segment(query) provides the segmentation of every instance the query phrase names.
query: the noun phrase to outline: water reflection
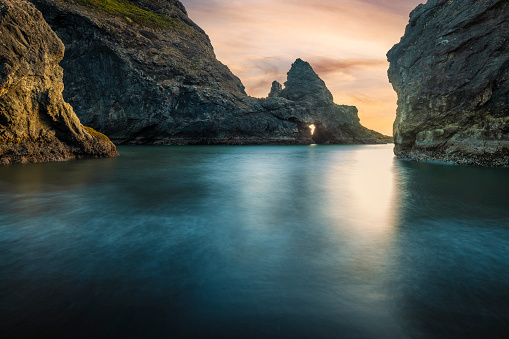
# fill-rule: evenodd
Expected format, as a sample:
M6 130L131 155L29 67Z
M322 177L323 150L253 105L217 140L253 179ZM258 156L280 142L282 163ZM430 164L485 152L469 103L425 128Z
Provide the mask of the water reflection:
M8 166L0 166L0 191L4 191L12 189L21 193L38 192L52 190L52 186L57 186L53 190L57 191L64 187L67 189L77 189L95 183L108 181L110 179L115 167L116 158L110 158L106 159L87 159L64 162L60 162L33 164L20 164Z
M39 336L54 337L210 337L295 337L398 338L480 334L507 334L508 274L508 171L402 162L393 159L391 146L316 146L274 147L120 147L121 158L63 163L0 167L0 277L0 333L13 337Z
M389 148L381 148L377 146L368 146L361 149L354 147L348 152L343 151L331 165L325 175L324 193L328 201L322 212L331 218L324 223L331 228L331 233L336 235L336 244L342 249L336 270L337 283L350 296L355 296L355 301L349 306L350 312L357 313L355 318L370 322L373 331L369 333L370 337L388 336L403 337L402 327L392 321L392 316L396 311L391 299L391 293L385 289L388 273L387 258L393 245L394 229L394 212L398 202L398 192L395 188L397 179L395 175L394 161Z
M399 317L403 320L408 333L415 333L415 337L491 337L506 337L509 333L509 293L509 197L506 192L509 188L509 169L497 169L450 166L397 161L398 189L401 193L401 202L398 206L397 238L390 253L393 264L392 269L399 277L391 282L391 289L399 309Z

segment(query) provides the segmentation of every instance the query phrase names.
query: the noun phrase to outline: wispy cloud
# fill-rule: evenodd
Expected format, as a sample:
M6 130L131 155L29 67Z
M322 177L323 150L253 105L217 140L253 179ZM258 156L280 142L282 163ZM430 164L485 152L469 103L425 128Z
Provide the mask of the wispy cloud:
M396 97L387 79L386 72L388 65L385 54L402 36L410 11L424 0L213 0L182 0L193 20L205 30L210 37L219 60L228 65L235 74L240 77L250 95L261 97L268 94L272 80L284 81L291 64L297 57L308 61L327 84L337 103L358 106L361 121L369 127L385 133L391 133L396 107Z
M289 0L288 3L293 3L302 5L308 7L321 9L327 11L334 11L336 12L341 10L349 12L359 9L362 11L367 12L375 8L387 13L393 13L399 15L406 15L420 2L416 1L402 0ZM427 0L422 0L421 2L425 2Z
M339 71L350 73L355 73L357 69L361 68L364 69L374 69L387 66L386 60L380 59L335 59L324 57L319 58L314 58L310 60L313 68L317 73L324 75L330 73L335 73Z

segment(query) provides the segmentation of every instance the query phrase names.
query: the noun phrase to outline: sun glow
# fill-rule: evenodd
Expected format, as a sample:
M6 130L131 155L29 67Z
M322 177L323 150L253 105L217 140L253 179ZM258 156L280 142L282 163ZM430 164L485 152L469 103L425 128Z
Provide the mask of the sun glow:
M309 127L311 131L311 135L313 135L315 131L316 127L314 124L310 124L312 125L309 125Z

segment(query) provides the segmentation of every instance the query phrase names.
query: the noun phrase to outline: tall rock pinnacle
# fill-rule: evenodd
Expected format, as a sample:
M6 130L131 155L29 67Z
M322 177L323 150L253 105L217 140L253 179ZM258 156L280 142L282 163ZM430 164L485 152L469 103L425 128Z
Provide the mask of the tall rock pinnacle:
M293 64L287 76L287 80L284 84L285 86L279 96L298 102L303 101L308 101L320 106L327 105L333 103L333 96L326 86L325 82L316 74L309 63L304 61L299 58Z

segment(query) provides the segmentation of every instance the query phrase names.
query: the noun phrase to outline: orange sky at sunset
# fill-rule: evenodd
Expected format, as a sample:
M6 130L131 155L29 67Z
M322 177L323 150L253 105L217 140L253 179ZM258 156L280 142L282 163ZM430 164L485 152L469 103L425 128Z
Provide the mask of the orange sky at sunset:
M298 58L308 61L330 89L337 104L357 105L362 125L391 136L396 109L396 95L387 79L387 68L386 53L402 37L411 10L427 0L181 0L188 10L190 18L203 28L210 37L218 59L225 64L242 80L248 94L257 97L267 97L273 79L284 82L293 61Z

